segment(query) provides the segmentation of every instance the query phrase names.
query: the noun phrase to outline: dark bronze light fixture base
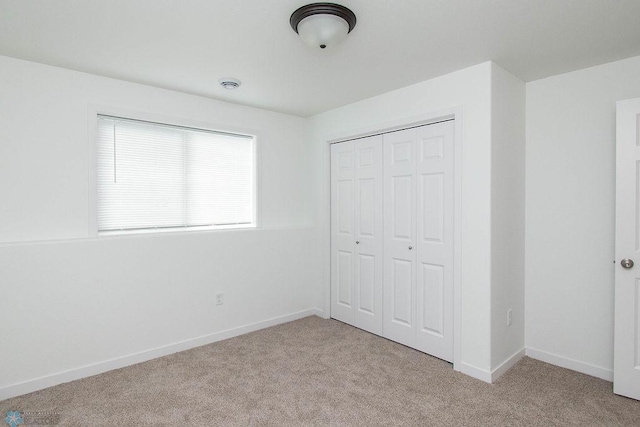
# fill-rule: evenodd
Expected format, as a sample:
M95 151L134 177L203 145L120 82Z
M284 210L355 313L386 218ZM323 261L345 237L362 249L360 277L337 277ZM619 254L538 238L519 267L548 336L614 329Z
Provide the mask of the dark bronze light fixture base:
M352 31L356 24L356 16L351 10L338 4L320 2L322 3L314 3L301 7L295 11L293 13L290 18L290 24L293 30L298 34L298 24L304 19L310 16L320 14L325 14L338 16L346 21L349 27L348 33Z

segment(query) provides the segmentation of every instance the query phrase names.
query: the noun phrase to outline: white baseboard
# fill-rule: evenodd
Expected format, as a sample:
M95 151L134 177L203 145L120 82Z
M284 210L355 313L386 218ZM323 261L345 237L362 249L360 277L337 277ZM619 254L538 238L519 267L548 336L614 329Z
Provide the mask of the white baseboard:
M525 355L526 350L523 348L512 355L508 358L499 366L491 372L491 383L495 382L499 378L522 359Z
M613 380L613 372L612 370L600 367L576 360L562 356L531 348L526 348L526 355L534 359L579 372L602 379L612 382Z
M215 333L144 351L65 371L0 388L0 401L64 383L99 374L171 354L223 340L262 329L296 320L313 315L323 318L327 318L325 311L318 309L309 309L287 315L281 316ZM613 381L613 371L569 358L530 348L526 348L516 353L491 372L463 363L455 364L455 370L490 384L495 381L513 366L525 355L534 359L603 379L609 381Z
M492 376L490 372L465 363L459 362L461 363L454 364L454 369L464 374L472 377L487 383L491 383Z
M112 370L132 365L182 351L220 341L258 330L296 320L313 315L323 316L323 312L316 309L309 309L287 315L281 316L207 335L120 357L38 378L0 388L0 401L64 383L99 374Z
M525 356L525 349L523 348L511 356L495 369L491 371L486 370L464 363L459 363L454 365L454 369L462 373L487 383L493 383Z
M321 309L317 308L316 308L312 310L314 315L315 315L324 319L329 319L330 317L328 313L325 313L325 311Z

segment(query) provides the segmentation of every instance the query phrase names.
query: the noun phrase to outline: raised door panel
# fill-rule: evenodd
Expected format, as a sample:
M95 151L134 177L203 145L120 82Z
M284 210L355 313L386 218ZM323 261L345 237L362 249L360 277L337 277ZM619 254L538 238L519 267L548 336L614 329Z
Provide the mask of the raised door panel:
M342 306L349 310L352 308L352 298L353 276L353 253L344 251L337 250L337 262L336 301L337 305Z
M412 205L414 197L413 193L414 179L412 175L391 176L390 200L391 202L391 237L396 241L402 241L410 243L412 239L413 229L413 218Z
M353 186L354 184L353 179L346 179L338 180L337 185L337 195L336 199L337 209L336 208L337 221L336 234L346 237L352 238L354 234L353 201Z
M413 322L412 303L413 297L412 293L413 271L413 263L409 260L397 259L393 259L391 263L392 268L391 275L392 280L391 285L392 290L391 294L392 298L390 302L390 315L392 323L411 328Z
M376 261L376 257L371 255L358 254L358 278L357 282L358 302L357 310L361 313L371 316L376 316L376 303L380 298L376 298L376 289L375 284L377 272L375 267Z
M355 316L354 295L354 280L356 265L356 255L354 251L355 225L355 208L354 204L355 182L355 165L354 144L350 142L331 145L331 317L350 324L354 323Z
M376 195L376 185L377 183L375 178L358 178L357 181L358 190L357 205L357 232L359 237L376 238Z
M437 337L444 337L444 267L440 265L435 265L423 263L420 265L422 282L418 285L418 308L419 330L424 333L435 335Z
M418 159L416 164L417 180L417 266L417 292L416 297L418 317L416 348L448 361L453 361L453 265L454 167L454 122L450 121L417 128Z
M420 236L424 242L432 242L440 244L444 243L443 239L444 231L444 212L445 208L444 203L444 188L445 180L444 173L425 173L420 176L421 201L420 199L421 214L420 217L422 234Z
M383 136L384 158L384 224L384 307L383 336L409 346L415 346L416 336L416 281L415 266L416 258L414 249L416 230L416 129L409 129L387 134Z
M356 260L355 281L355 326L380 335L382 334L382 289L383 227L382 136L373 136L354 141L355 165L355 247Z

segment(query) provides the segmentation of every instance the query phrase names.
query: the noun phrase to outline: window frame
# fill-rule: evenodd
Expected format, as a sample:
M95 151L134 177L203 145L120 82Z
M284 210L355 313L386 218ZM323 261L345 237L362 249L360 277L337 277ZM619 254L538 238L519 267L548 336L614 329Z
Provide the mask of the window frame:
M88 154L88 213L88 237L105 237L147 234L213 232L218 231L258 229L262 227L261 222L261 182L259 178L261 170L261 146L258 132L250 129L193 120L158 114L135 111L110 106L94 105L88 105L88 127L87 132ZM253 138L253 224L240 224L217 226L205 226L153 228L126 230L99 231L97 220L98 213L97 168L97 160L98 116L108 116L178 127L197 129L214 132L241 135Z

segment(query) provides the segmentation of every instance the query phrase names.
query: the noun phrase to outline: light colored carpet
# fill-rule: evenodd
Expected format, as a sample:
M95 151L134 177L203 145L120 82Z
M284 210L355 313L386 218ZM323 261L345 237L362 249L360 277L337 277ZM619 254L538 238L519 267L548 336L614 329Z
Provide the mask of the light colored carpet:
M51 411L60 413L60 424L73 426L184 425L192 426L257 425L295 426L304 425L411 425L564 426L569 425L592 426L640 426L640 402L613 395L611 383L533 360L526 357L492 386L453 371L448 363L333 320L310 317L304 319L26 395L0 402L0 415L10 410L29 411Z

